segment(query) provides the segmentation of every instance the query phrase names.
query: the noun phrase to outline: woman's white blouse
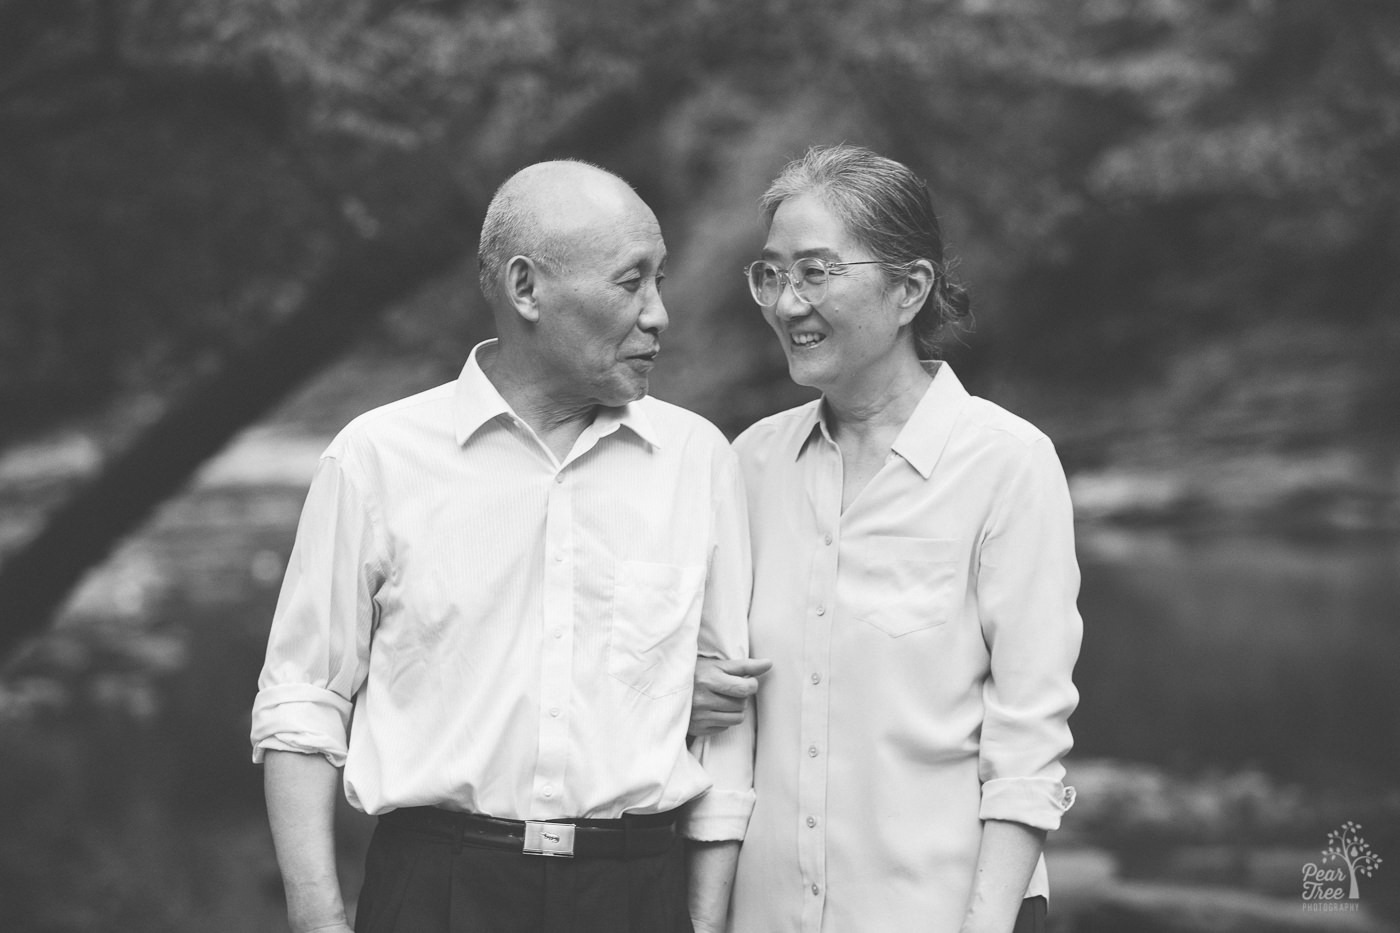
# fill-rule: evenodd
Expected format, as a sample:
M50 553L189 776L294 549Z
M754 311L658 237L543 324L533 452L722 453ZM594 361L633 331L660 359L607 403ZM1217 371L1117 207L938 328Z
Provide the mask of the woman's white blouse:
M757 695L756 804L742 851L732 910L735 933L957 930L970 891L983 819L1002 819L1053 830L1073 801L1060 761L1072 744L1067 721L1079 698L1071 678L1081 639L1071 507L1063 471L1049 440L1032 425L989 402L969 395L945 363L896 441L884 467L842 513L842 463L817 401L761 421L735 441L747 485L755 567L750 623L752 655L775 660ZM1043 860L1026 895L1048 893Z

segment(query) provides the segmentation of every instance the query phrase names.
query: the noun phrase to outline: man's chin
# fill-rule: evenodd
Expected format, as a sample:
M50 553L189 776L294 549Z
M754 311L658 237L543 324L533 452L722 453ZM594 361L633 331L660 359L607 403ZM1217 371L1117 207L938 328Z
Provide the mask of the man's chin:
M647 395L649 387L649 381L641 378L640 382L630 380L627 384L617 386L613 392L609 393L609 397L600 400L600 404L606 407L621 407L632 402L639 400Z

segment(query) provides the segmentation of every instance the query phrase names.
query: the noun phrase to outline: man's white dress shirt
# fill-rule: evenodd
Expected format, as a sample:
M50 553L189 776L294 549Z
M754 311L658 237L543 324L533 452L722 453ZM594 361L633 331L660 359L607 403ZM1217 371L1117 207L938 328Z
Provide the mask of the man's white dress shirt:
M722 771L702 764L713 747L737 738L722 736L685 747L695 657L747 657L746 614L751 572L744 498L735 456L721 433L699 416L651 398L600 411L561 463L505 402L478 364L492 340L474 349L458 380L361 415L326 450L310 489L279 599L251 721L255 761L268 749L315 753L344 768L344 789L352 805L372 815L403 806L434 805L512 819L605 818L670 810L693 800L687 833L700 839L741 839L752 803L749 760L733 754Z

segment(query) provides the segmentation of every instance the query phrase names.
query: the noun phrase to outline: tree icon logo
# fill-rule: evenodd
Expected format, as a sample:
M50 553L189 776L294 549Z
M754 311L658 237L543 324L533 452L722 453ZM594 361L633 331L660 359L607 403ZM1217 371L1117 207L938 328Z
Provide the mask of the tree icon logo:
M1303 867L1303 901L1317 904L1334 903L1344 900L1355 902L1360 898L1359 876L1370 878L1384 861L1359 834L1361 825L1348 820L1342 826L1328 834L1328 847L1322 851L1322 865L1309 863Z

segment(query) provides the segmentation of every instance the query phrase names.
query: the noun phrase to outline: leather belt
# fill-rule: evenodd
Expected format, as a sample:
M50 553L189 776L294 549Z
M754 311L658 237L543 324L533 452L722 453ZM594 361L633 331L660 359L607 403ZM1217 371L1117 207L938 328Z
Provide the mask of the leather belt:
M379 816L381 823L394 828L429 835L458 846L482 847L548 857L578 857L627 858L659 855L669 850L676 837L675 826L677 811L643 815L626 815L617 819L580 819L569 821L518 821L432 807L413 807L394 810Z

